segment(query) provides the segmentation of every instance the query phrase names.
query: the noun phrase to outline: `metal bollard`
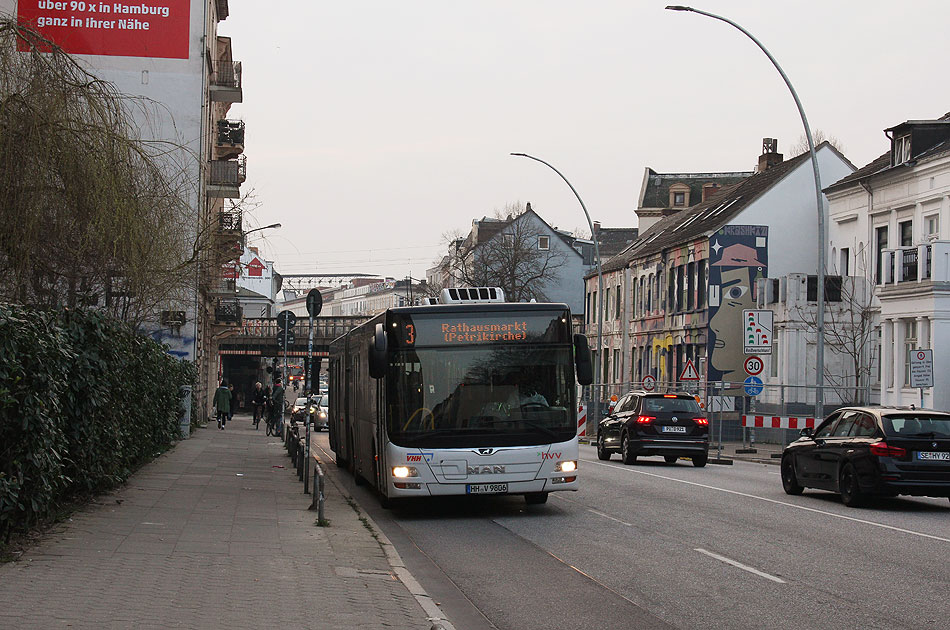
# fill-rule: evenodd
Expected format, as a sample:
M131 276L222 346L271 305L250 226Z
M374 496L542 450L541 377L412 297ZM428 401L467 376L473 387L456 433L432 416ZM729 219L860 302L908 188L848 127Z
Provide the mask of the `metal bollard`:
M303 445L298 442L298 449L297 464L298 480L303 481L304 463L304 458Z
M323 524L325 521L324 511L325 495L325 477L322 468L319 463L314 461L314 491L312 497L312 502L310 508L312 511L315 507L318 511L318 523Z

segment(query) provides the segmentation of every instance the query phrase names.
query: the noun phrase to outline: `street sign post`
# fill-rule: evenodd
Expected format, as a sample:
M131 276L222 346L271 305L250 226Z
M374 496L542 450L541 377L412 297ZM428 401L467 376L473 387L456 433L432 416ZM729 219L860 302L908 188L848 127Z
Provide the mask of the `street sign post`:
M307 371L305 385L305 392L308 398L308 412L306 416L306 432L305 445L306 453L304 461L304 493L307 494L309 490L308 485L310 465L310 424L309 407L312 402L313 344L313 321L322 309L323 300L319 289L313 289L308 292L306 303L309 316L309 328L307 358L306 365Z
M278 343L283 349L283 365L279 375L282 384L286 389L286 383L284 383L284 374L287 368L287 346L293 344L295 340L295 336L291 328L296 324L297 317L292 311L284 310L279 313L277 317L278 331ZM282 405L281 412L281 421L280 430L282 436L285 425L285 409L286 405Z
M694 365L691 359L687 359L686 363L679 377L679 381L696 381L700 380L699 374Z
M757 356L748 356L744 362L744 368L746 373L750 376L757 376L762 373L764 366L763 360Z
M756 376L748 376L744 382L744 387L745 393L749 396L757 396L763 391L764 387L763 381Z
M771 310L743 310L743 349L745 355L772 355L773 312Z
M924 407L924 388L934 387L933 366L933 349L918 349L916 350L911 350L909 358L910 366L910 385L915 388L919 388L920 392L920 406Z

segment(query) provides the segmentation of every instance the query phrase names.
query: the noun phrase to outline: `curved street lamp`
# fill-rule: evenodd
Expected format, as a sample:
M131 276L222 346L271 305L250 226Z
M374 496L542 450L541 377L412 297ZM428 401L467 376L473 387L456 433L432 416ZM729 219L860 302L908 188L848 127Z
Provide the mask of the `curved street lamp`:
M268 229L274 229L282 227L281 223L276 223L258 228L253 229L242 233L242 250L246 245L246 239L247 235L255 232L262 231Z
M509 153L513 156L524 157L544 164L560 176L570 188L579 202L587 220L591 233L594 246L598 277L597 322L597 360L594 366L594 383L595 401L594 418L598 417L599 411L599 400L596 387L600 384L600 366L602 362L601 355L603 351L602 342L603 298L603 281L601 260L597 236L594 230L593 223L584 203L577 191L565 176L556 168L544 160L525 153Z
M748 31L734 21L718 15L687 6L677 5L665 6L667 10L697 13L726 23L737 29L753 41L769 59L781 76L792 95L799 112L804 128L808 144L814 176L818 218L818 247L817 300L816 389L815 413L817 418L823 417L823 372L825 301L826 232L822 196L822 189L816 151L810 127L798 95L784 71L772 55L761 42Z

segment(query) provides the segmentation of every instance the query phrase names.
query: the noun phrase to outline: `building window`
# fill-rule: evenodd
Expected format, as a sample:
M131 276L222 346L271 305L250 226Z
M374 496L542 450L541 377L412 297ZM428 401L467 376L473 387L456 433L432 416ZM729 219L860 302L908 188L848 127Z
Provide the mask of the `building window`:
M669 207L682 208L689 206L690 200L690 190L689 186L681 182L677 182L670 187L669 192Z
M618 382L622 382L621 372L620 365L620 349L613 349L613 374L614 380Z
M908 161L911 159L911 135L907 134L894 140L894 166L898 165Z
M925 217L926 231L927 236L935 239L939 237L939 215L936 214Z
M538 250L549 250L550 240L548 236L538 236Z
M882 327L878 325L875 329L874 334L876 342L872 349L872 360L874 364L874 370L875 384L880 384L881 380L881 350L883 341L882 338Z
M883 279L883 251L888 245L888 226L880 226L875 229L876 261L876 265L875 280L876 284L881 284Z
M778 330L774 330L772 340L772 353L770 359L770 377L778 377L779 357L779 348L780 350L779 337L780 333Z
M910 220L899 222L900 246L903 247L909 247L913 245L913 221Z
M917 324L916 320L910 320L905 322L904 357L904 385L910 387L910 362L911 352L917 349Z
M673 207L685 207L685 198L686 200L685 192L673 192Z
M604 304L605 322L609 317L610 313L611 297L611 287L606 287L604 295Z
M676 273L675 278L676 290L675 311L679 312L684 309L684 290L685 286L684 279L684 266L681 265L676 267Z
M850 253L849 248L841 248L840 252L840 256L839 271L840 275L846 277L849 275L849 269Z
M700 260L698 264L698 275L697 298L697 308L701 309L706 307L707 281L707 260Z
M586 296L585 311L585 320L588 325L591 321L591 293L587 292Z
M696 263L688 263L686 268L687 270L686 277L687 275L686 292L686 309L690 311L694 309L695 283Z
M615 290L615 319L620 320L621 316L622 297L621 288L618 284Z

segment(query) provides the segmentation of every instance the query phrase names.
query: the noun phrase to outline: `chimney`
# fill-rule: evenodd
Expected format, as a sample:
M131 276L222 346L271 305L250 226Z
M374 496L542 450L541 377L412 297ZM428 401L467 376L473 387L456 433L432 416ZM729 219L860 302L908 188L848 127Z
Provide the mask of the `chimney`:
M593 229L595 234L599 232L601 227L601 225L599 221L594 221L592 222L593 226Z
M702 201L706 201L706 200L711 198L720 192L721 185L717 183L705 183L702 188Z
M777 151L778 143L777 139L771 138L764 138L763 141L762 153L759 157L758 164L756 171L758 173L764 172L770 168L783 162L783 155Z

